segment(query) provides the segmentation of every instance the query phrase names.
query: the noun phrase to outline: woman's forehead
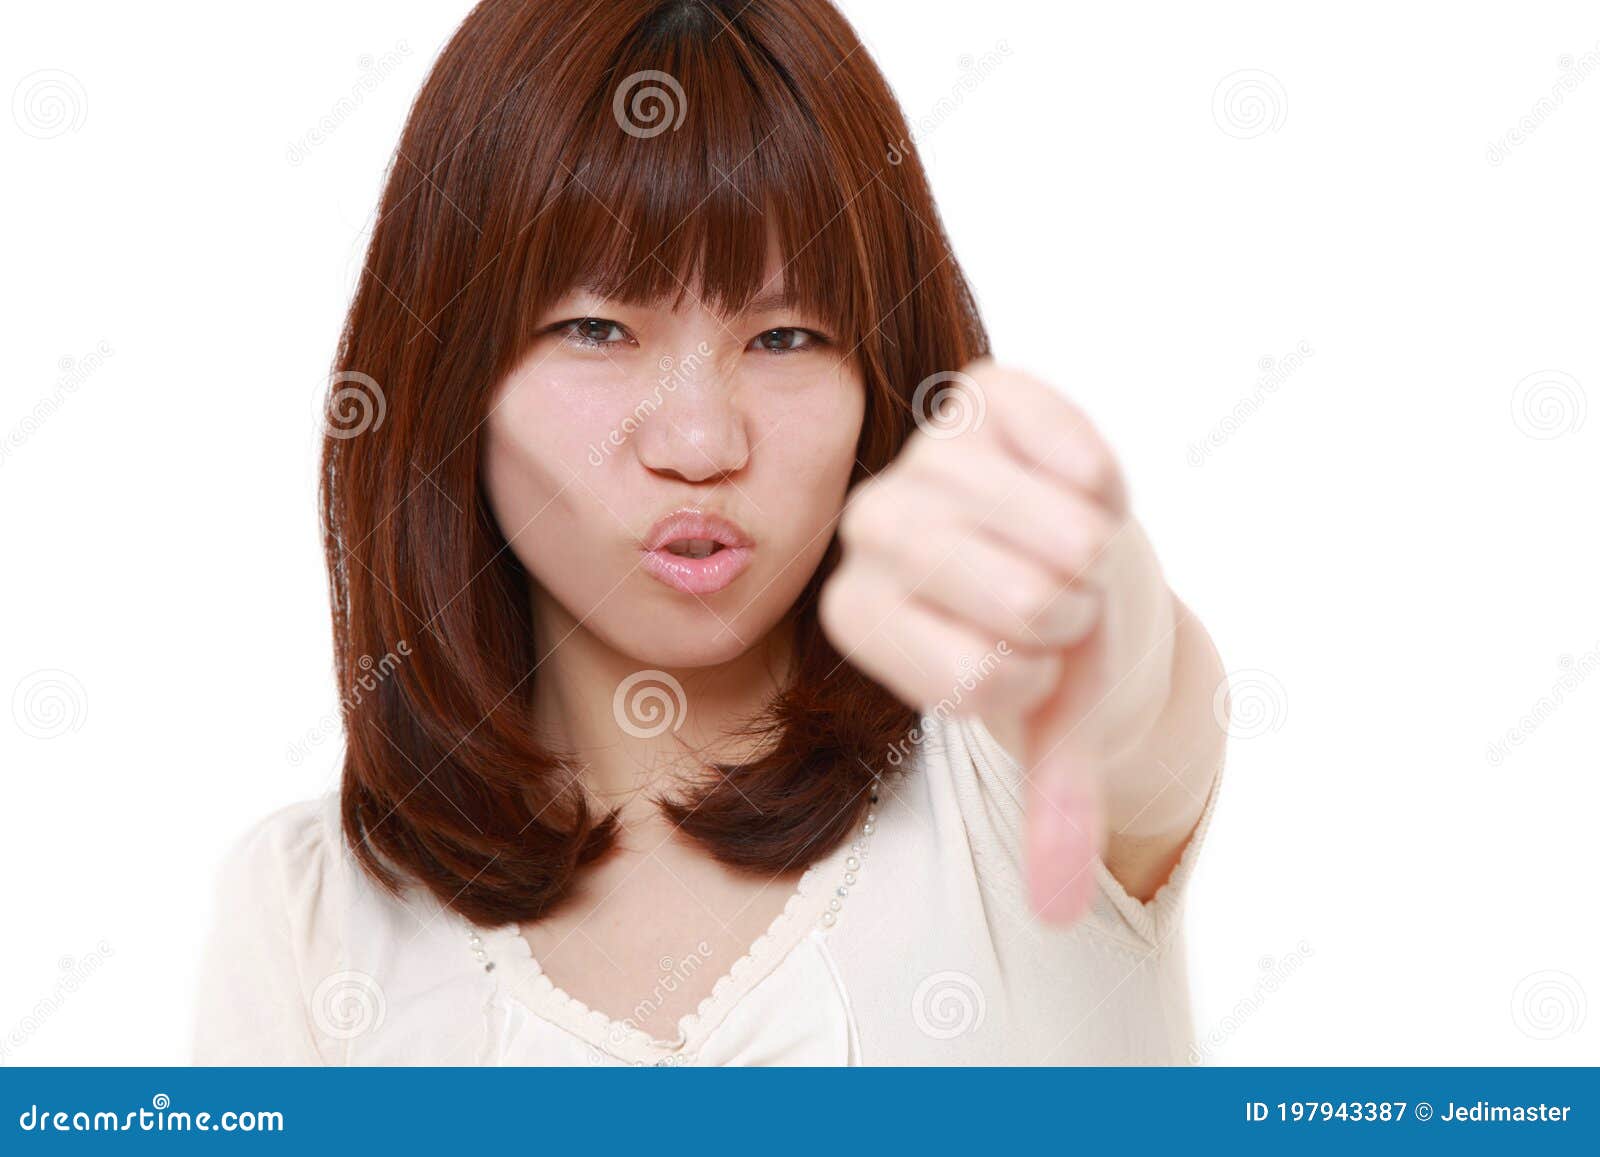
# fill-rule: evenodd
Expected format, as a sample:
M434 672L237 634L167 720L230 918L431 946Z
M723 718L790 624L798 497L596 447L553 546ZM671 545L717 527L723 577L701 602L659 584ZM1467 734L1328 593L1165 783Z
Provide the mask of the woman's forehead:
M605 285L593 280L585 280L565 294L563 300L590 300L616 302L633 306L672 312L679 312L697 307L711 309L699 284L688 284L679 292L669 292L648 297L637 294L630 295L621 290L609 291ZM737 312L743 314L763 314L803 308L796 294L779 279L775 279L743 305Z

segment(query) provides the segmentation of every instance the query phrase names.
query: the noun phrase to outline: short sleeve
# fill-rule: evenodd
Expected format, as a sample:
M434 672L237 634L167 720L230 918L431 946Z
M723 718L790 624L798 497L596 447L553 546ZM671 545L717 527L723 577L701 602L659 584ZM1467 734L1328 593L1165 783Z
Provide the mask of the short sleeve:
M1219 765L1195 825L1169 878L1147 902L1130 895L1098 855L1094 865L1098 897L1091 916L1104 930L1147 951L1159 951L1172 941L1182 917L1182 904L1220 796L1223 771ZM976 716L950 719L947 730L964 745L971 760L973 779L970 789L982 824L1010 845L1011 860L1021 866L1024 810L1024 772L1019 762L999 742Z
M203 952L194 1003L193 1060L199 1065L313 1065L325 1063L308 1017L315 978L334 972L339 948L332 942L328 919L337 848L331 846L323 801L311 800L285 807L253 825L226 853L214 892L209 931Z

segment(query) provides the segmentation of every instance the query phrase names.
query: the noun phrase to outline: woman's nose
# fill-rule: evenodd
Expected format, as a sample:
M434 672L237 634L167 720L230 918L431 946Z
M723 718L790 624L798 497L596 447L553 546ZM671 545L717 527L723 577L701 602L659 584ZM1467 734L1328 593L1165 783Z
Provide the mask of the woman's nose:
M696 372L665 380L651 395L661 398L644 417L635 440L640 461L650 470L691 482L712 481L741 470L748 462L750 447L745 418L736 402L732 376L704 365Z

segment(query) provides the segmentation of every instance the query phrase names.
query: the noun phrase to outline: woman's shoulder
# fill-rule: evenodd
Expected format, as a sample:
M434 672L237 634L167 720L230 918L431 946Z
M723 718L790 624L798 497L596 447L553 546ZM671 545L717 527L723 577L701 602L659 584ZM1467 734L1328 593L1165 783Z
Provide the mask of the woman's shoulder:
M995 836L1012 835L1022 820L1026 774L1018 758L998 742L978 717L939 710L923 710L910 737L916 748L916 764L936 794L950 797L963 812L979 811L995 828Z
M348 871L339 834L337 792L331 792L278 807L237 832L227 843L212 889L212 945L224 944L234 952L264 949L269 943L278 949L269 955L281 961L314 966L317 961L336 955L336 914L348 896Z
M257 920L273 912L282 914L282 927L293 937L328 939L356 923L408 922L406 911L420 903L414 888L402 885L398 893L390 893L363 869L344 838L338 790L284 805L252 822L233 838L224 856L218 882L222 910L241 908Z
M336 881L343 868L337 791L283 805L250 823L232 838L224 854L219 881L224 892L236 898L251 896L265 900L269 895L284 901L323 891Z
M330 970L340 955L330 911L340 887L336 822L337 796L306 799L279 808L251 823L229 841L213 883L209 925L195 992L194 1059L201 1064L316 1063L321 1057L305 1014L316 977Z
M431 983L435 975L410 976L410 969L441 971L456 957L429 948L451 925L423 907L410 887L392 894L365 873L343 837L337 791L280 807L252 822L230 841L215 881L210 923L197 984L194 1056L202 1064L316 1063L343 1056L353 1035L350 1017L382 1016L383 991ZM456 953L464 962L467 948L463 940Z

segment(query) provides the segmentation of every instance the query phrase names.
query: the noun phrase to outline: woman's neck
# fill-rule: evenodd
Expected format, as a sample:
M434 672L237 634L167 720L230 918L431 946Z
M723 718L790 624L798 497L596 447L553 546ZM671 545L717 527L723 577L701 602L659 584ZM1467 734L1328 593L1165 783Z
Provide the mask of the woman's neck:
M551 600L535 596L535 622L541 660L532 681L534 720L546 745L572 756L583 772L585 786L603 807L621 807L624 825L652 814L648 799L690 779L711 760L734 762L755 755L760 740L731 734L766 709L787 678L793 649L793 620L786 619L758 643L733 658L713 665L660 667L624 654L571 618Z

